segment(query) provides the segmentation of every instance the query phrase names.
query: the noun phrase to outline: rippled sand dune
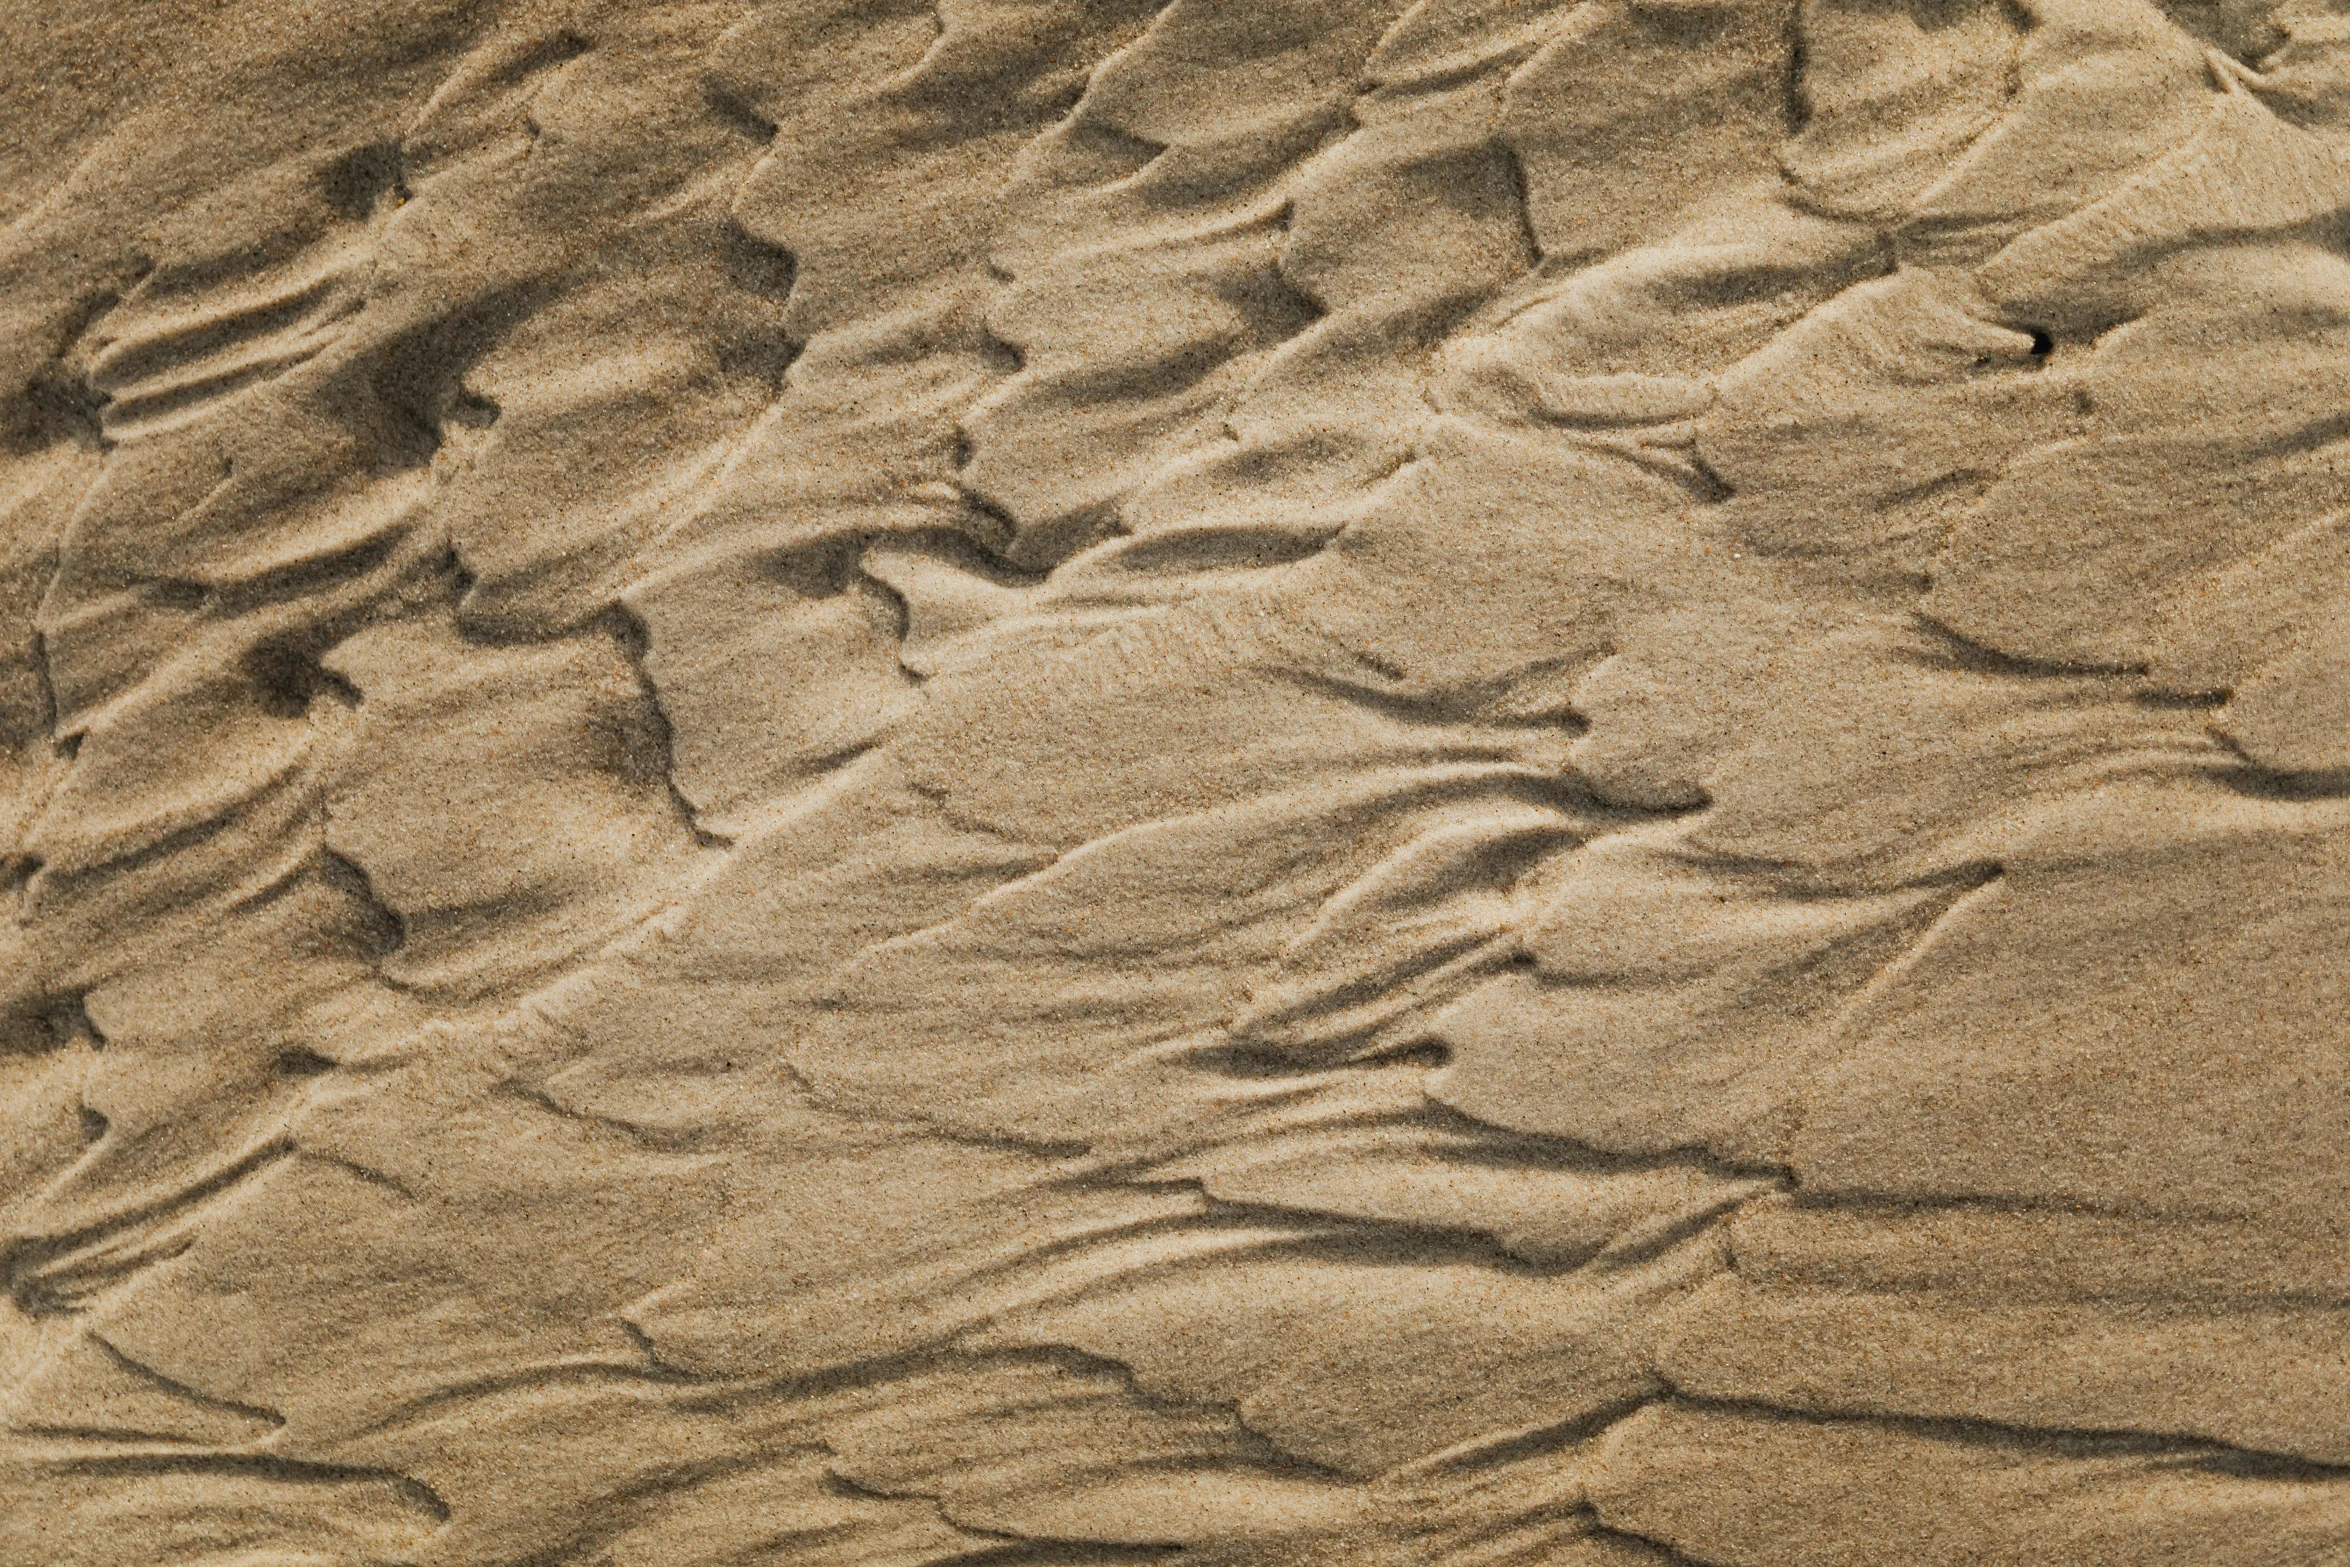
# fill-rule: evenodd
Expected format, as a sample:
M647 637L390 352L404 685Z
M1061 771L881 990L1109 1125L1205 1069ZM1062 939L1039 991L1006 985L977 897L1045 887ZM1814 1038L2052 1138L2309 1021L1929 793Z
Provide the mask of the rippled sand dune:
M0 1567L2327 1567L2350 1553L2350 14L2227 0L174 0L9 0L0 44Z

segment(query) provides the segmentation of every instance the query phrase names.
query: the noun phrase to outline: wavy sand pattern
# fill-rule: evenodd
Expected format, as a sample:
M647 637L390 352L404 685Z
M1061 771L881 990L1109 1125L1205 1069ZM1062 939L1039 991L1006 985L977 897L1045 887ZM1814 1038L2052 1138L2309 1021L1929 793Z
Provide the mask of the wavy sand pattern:
M15 3L0 60L0 1218L0 1567L2322 1567L2350 1554L2350 16L2221 0L294 0Z

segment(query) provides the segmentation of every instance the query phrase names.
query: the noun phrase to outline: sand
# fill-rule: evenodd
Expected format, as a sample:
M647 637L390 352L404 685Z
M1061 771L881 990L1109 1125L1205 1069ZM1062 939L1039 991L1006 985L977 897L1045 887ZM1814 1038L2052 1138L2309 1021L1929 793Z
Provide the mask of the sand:
M0 1567L2326 1567L2350 1556L2350 16L2236 0L252 0L8 0L0 33Z

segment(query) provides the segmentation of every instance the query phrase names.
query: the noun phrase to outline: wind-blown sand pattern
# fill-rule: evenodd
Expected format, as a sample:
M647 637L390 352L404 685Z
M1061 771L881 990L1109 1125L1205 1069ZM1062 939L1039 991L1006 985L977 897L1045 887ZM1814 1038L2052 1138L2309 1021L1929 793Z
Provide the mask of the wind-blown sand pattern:
M334 0L11 1L0 52L0 793L10 909L0 948L0 1567L2015 1567L2322 1567L2350 1557L2350 16L2231 0Z

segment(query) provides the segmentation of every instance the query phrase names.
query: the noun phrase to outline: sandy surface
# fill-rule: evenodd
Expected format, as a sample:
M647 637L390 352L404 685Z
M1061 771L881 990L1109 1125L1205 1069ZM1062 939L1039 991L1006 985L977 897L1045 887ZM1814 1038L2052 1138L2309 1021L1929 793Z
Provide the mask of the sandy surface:
M2229 0L642 0L12 0L0 14L0 1562L0 1567L2320 1567L2350 1550L2350 17Z

